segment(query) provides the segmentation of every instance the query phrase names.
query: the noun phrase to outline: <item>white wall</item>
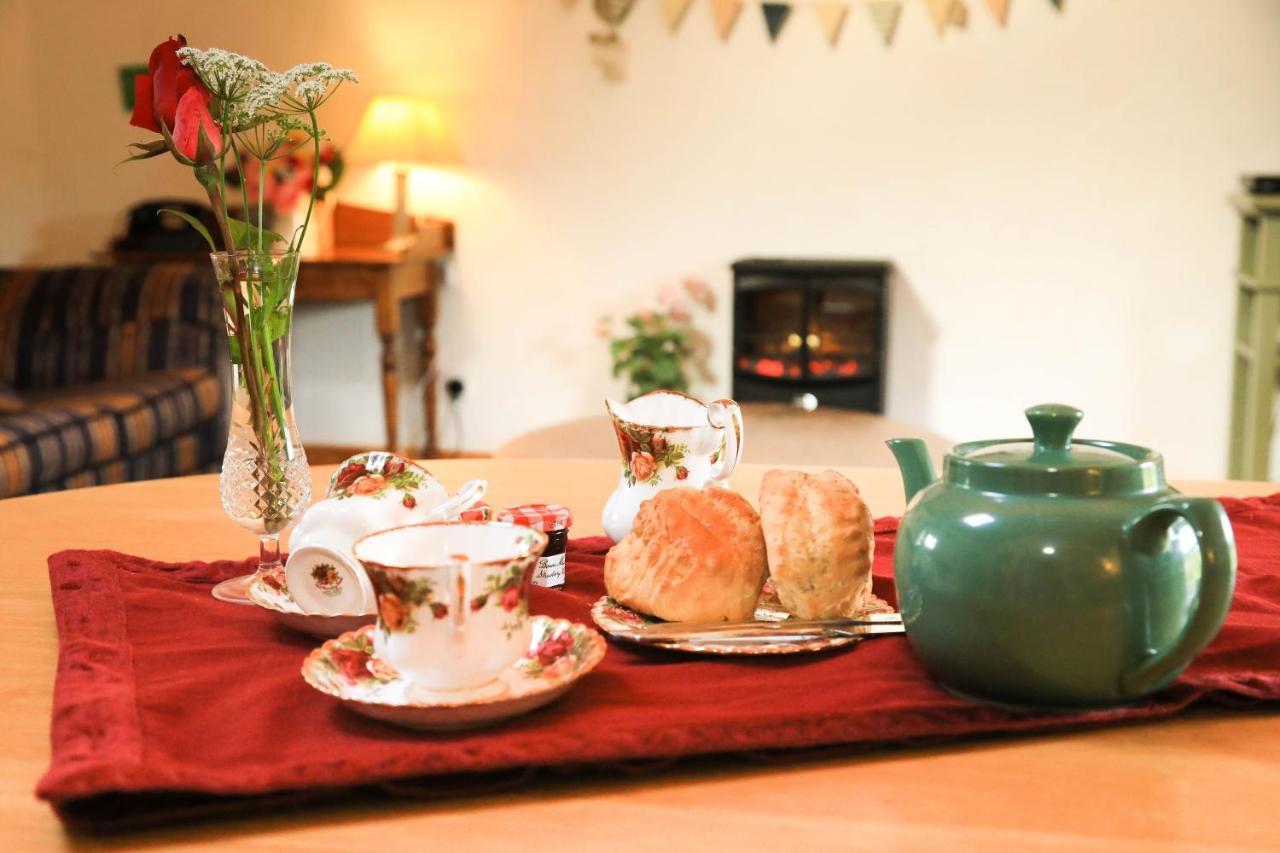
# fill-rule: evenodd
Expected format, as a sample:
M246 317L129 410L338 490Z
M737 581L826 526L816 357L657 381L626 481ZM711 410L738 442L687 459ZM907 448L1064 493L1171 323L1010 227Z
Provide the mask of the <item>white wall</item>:
M459 245L439 328L442 372L465 379L465 445L481 450L538 425L598 410L610 384L604 346L591 334L598 315L625 310L668 281L699 273L727 294L729 262L750 255L888 258L899 268L889 414L958 438L1025 432L1020 409L1050 398L1086 409L1085 433L1155 444L1177 474L1214 476L1225 469L1235 220L1226 200L1243 171L1280 169L1280 4L1271 0L1070 0L1061 15L1045 0L1015 0L1007 30L997 29L980 3L971 3L969 30L936 38L921 3L908 0L897 42L886 51L861 8L854 8L838 50L827 48L809 9L797 9L777 45L769 45L756 7L746 8L728 45L714 37L706 2L698 0L677 38L665 33L657 2L642 0L623 29L632 62L624 84L607 84L589 61L589 2L567 16L557 0L193 5L141 2L118 8L8 0L23 6L30 25L47 170L44 225L23 260L73 259L103 246L120 210L146 194L195 189L175 164L155 161L110 170L131 133L115 95L114 67L144 57L154 42L181 28L195 44L239 48L279 67L314 57L357 68L364 82L333 101L324 120L339 143L346 142L373 92L397 90L443 97L454 115L467 166L461 181L422 180L416 194L420 207L455 217ZM305 308L297 322L295 379L303 439L378 444L382 433L371 313L358 308ZM729 312L723 304L714 321L720 393L727 390ZM387 189L385 175L354 176L344 195L377 200ZM6 230L19 213L6 200L0 222ZM407 389L405 421L421 420ZM258 28L229 23L253 11Z

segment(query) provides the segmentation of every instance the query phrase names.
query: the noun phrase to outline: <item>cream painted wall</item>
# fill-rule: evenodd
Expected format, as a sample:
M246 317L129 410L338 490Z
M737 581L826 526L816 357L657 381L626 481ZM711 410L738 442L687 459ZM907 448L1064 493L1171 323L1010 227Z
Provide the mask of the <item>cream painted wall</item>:
M554 0L174 4L136 1L127 7L7 0L3 7L29 31L30 79L39 109L43 220L25 252L6 238L0 262L73 260L103 246L122 209L140 197L194 188L172 163L152 162L111 169L132 133L118 107L114 69L180 28L198 45L232 46L278 67L318 57L358 69L364 82L335 99L324 120L338 142L348 142L366 100L380 90L441 96L455 119L467 170L456 181L428 176L415 188L418 206L456 218L460 243L441 310L441 370L468 385L461 410L467 448L487 448L529 428L597 410L610 390L604 347L591 334L597 316L630 308L664 282L697 273L728 293L728 262L751 255L889 258L897 267L889 414L961 438L1023 432L1021 408L1046 399L1072 401L1088 411L1084 432L1158 445L1179 475L1218 475L1225 469L1235 219L1225 201L1243 171L1280 169L1280 4L1272 0L1070 0L1060 15L1044 0L1015 0L1007 31L998 30L975 2L967 32L933 36L922 3L908 0L897 42L884 50L860 7L853 11L839 49L827 49L811 13L798 9L777 45L769 46L757 8L747 8L727 46L714 37L706 2L698 1L677 38L665 34L657 2L641 0L624 29L631 65L624 84L605 83L587 55L588 3L568 16ZM304 308L295 329L297 403L304 440L378 444L381 430L371 315L360 308ZM724 304L713 321L720 392L727 390L728 313ZM345 196L377 200L387 189L385 175L354 176ZM20 232L22 215L5 184L0 226ZM406 419L421 422L408 390ZM18 173L5 149L5 182ZM251 10L255 28L231 24Z

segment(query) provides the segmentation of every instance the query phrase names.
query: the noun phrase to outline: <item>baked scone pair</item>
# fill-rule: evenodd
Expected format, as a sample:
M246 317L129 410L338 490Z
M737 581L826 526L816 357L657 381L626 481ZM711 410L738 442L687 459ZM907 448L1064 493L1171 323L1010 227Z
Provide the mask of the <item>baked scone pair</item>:
M759 514L738 494L722 488L664 490L641 506L629 534L611 550L605 560L604 579L608 595L629 607L669 621L742 621L751 619L765 580L770 574L781 603L796 618L834 618L859 613L870 593L873 528L870 513L853 483L832 470L816 475L785 471L769 471L762 482Z

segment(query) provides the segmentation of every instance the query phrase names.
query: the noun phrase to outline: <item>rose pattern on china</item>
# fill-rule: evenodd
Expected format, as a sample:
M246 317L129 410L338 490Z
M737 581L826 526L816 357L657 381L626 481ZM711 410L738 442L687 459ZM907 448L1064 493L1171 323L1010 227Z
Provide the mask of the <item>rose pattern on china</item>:
M623 423L615 420L615 430L626 462L623 471L627 484L633 486L639 483L657 485L661 480L663 471L675 467L677 479L688 478L688 469L681 465L688 453L688 445L671 440L660 431Z
M340 594L342 583L342 578L336 567L329 563L319 563L312 568L310 574L315 586L325 595L330 597Z
M445 601L434 600L435 586L429 579L411 579L400 575L371 568L370 575L377 597L377 607L380 624L385 631L412 633L417 627L416 618L428 613L432 619L446 619L449 615L449 606ZM528 573L522 563L511 563L502 573L490 574L483 589L469 601L469 608L474 613L492 603L513 616L501 626L509 636L524 625L529 616L524 596Z
M365 496L380 499L394 492L400 492L400 501L407 509L413 509L417 504L413 491L423 487L428 473L420 467L401 458L378 452L359 455L350 459L330 479L329 497L340 499L356 496Z

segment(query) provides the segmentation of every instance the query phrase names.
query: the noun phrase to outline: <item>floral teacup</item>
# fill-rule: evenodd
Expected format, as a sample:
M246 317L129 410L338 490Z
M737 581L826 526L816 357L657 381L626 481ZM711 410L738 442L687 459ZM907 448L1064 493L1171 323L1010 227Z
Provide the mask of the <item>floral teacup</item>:
M741 455L743 442L743 422L738 404L731 400L721 400L706 404L683 393L660 390L641 396L625 404L606 399L622 458L622 470L618 485L606 504L602 519L605 532L615 542L620 541L629 531L640 504L663 489L685 486L697 488L726 485Z
M374 589L350 550L357 539L369 533L403 525L451 518L484 495L484 481L470 481L454 497L427 471L410 460L380 451L350 457L333 475L326 498L309 507L290 536L290 554L286 567L286 582L292 598L306 613L331 616L373 613Z
M528 586L539 556L547 544L547 535L530 528L500 523L459 521L418 524L370 534L357 541L353 550L376 590L378 618L373 635L376 656L426 691L454 691L476 687L492 681L526 652L529 642Z

